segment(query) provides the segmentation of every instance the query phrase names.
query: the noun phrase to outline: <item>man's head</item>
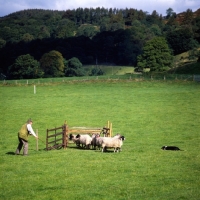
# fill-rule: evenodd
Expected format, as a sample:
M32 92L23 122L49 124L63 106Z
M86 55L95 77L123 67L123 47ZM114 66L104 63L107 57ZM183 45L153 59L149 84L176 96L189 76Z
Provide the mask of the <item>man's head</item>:
M30 117L27 121L28 125L29 124L33 122Z

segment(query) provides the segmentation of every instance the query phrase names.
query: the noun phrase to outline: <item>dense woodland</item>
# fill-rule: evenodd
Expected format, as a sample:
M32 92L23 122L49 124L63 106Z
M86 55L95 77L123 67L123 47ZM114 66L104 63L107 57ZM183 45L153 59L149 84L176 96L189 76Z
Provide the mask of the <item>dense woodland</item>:
M0 18L0 69L1 75L9 79L37 78L44 77L75 76L84 76L84 72L83 65L123 65L136 67L140 69L149 68L153 71L164 71L168 70L174 66L174 56L181 53L191 50L191 57L199 57L199 51L195 50L200 47L200 9L194 12L189 9L182 13L176 14L171 7L166 10L166 16L161 15L155 11L150 14L141 10L130 8L131 9L80 8L72 10L61 11L34 9L20 11ZM91 71L91 75L104 74L99 68Z

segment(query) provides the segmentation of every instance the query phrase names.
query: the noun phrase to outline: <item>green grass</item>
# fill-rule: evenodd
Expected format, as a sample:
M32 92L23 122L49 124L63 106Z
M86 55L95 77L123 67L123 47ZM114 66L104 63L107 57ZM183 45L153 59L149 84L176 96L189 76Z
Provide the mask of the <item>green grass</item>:
M74 199L110 200L115 199L124 200L141 199L149 200L162 199L183 199L198 200L200 196L199 184L200 162L199 151L200 135L199 137L200 123L200 85L194 82L178 81L149 81L139 82L128 80L113 81L107 80L103 81L69 82L47 85L37 85L37 92L33 95L33 85L1 86L0 91L1 97L0 101L1 163L1 184L0 199L10 200L35 199L47 200ZM36 142L33 137L29 137L29 157L11 155L17 147L17 132L21 126L30 116L33 120L33 126L34 130L38 129L39 137L44 141L46 136L46 129L61 126L66 119L70 126L77 126L102 127L106 125L108 120L113 123L113 132L123 134L126 138L121 153L114 153L110 151L106 153L102 153L96 150L84 150L75 148L75 145L70 143L67 149L44 151L45 145L39 140L39 151L36 151ZM164 145L175 145L185 151L163 151L159 149Z
M99 68L103 71L105 75L118 75L133 74L134 72L134 67L120 66L112 66L102 65L98 65L98 69ZM89 72L92 70L90 69L97 67L94 65L95 66L90 65L86 65L85 67L84 65L84 69Z

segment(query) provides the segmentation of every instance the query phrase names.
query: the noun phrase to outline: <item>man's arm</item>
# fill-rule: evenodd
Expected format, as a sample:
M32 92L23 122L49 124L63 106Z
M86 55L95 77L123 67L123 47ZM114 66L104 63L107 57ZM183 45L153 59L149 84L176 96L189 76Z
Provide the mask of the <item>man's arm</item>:
M27 124L27 128L30 134L37 138L37 136L32 128L31 124Z

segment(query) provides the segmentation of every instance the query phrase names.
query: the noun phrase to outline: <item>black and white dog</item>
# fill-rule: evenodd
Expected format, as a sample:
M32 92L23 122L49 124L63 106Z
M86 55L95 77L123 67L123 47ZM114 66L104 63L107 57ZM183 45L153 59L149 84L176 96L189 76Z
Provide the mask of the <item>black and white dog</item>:
M177 151L182 149L177 148L179 147L173 146L164 146L160 149L165 150L172 150Z

